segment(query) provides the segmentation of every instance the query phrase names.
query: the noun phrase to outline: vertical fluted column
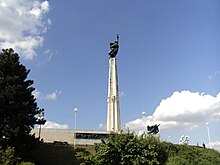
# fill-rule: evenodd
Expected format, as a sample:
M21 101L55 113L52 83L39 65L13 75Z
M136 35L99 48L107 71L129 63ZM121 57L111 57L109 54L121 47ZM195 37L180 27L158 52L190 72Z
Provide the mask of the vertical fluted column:
M109 71L108 88L108 102L107 119L107 131L116 132L120 131L120 110L119 97L118 84L117 67L116 58L114 57L110 57L109 60Z

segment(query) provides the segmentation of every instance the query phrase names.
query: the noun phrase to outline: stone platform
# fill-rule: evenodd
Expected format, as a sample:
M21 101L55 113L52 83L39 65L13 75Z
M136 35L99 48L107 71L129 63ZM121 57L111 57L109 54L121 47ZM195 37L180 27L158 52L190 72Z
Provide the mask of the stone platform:
M48 129L42 128L41 131L40 138L43 139L44 142L49 143L61 143L65 144L66 143L70 144L74 144L74 138L75 140L75 144L78 145L94 145L94 143L100 143L101 141L101 139L106 138L109 136L109 132L105 131L86 130L75 130L77 131L66 129ZM35 134L35 137L39 137L39 128L34 128L36 129L32 129L31 134ZM76 138L73 137L75 136Z

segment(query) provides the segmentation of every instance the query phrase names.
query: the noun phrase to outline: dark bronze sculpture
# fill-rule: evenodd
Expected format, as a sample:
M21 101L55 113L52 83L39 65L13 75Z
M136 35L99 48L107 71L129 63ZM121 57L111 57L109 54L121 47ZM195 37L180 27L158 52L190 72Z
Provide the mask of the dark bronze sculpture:
M111 58L117 57L116 56L118 52L119 46L119 42L118 44L119 40L119 35L117 35L117 38L115 42L111 43L110 44L110 51L108 53Z
M157 134L159 132L159 128L157 128L161 125L160 124L158 125L156 124L152 126L147 126L148 134Z

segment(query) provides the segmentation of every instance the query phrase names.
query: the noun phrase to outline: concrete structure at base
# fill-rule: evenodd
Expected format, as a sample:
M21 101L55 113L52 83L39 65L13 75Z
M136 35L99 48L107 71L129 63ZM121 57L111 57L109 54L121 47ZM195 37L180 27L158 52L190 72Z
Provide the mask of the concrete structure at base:
M74 144L74 139L76 145L93 145L96 143L100 143L102 138L103 140L109 136L109 132L103 131L95 131L77 130L77 131L66 129L50 129L42 128L40 138L43 139L44 142L49 143L62 143ZM33 129L32 128L31 134L35 134L35 137L39 137L39 129L37 128ZM75 135L75 140L74 138Z
M96 143L101 143L101 139L105 139L109 137L110 133L106 131L95 131L77 130L77 131L66 129L53 129L45 128L41 129L41 134L40 138L43 139L44 142L49 143L66 144L66 143L74 145L74 132L75 134L75 145L93 145ZM33 129L32 128L31 134L35 134L36 139L38 136L39 138L39 129L37 128ZM158 135L152 135L159 140L160 140L160 135L156 134Z
M118 50L119 47L118 42L119 37L117 35L117 39L114 43L110 43L110 49L111 49L108 54L109 54L109 70L108 89L108 97L107 101L108 103L107 108L108 106L107 113L107 131L110 132L119 132L120 130L120 109L118 84L117 65L116 61L116 57Z

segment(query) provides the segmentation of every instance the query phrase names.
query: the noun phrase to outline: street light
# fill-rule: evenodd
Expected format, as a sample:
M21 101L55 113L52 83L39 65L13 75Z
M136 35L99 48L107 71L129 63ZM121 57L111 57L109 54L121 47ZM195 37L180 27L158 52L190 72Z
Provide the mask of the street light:
M207 127L207 131L209 143L210 150L212 148L211 145L210 130L209 129L209 123L207 122L206 125Z
M38 115L38 120L43 120L44 118L44 112L42 110ZM39 135L39 139L40 141L41 129L41 122L40 122Z
M146 119L147 115L145 111L142 111L142 115L144 119L144 129L147 134L146 126L147 128Z
M74 108L73 112L74 110L74 120L75 124L74 127L75 125L74 132L74 148L76 144L76 142L75 144L76 138L76 123L77 119L76 121L77 117L76 119L78 110L77 108Z

